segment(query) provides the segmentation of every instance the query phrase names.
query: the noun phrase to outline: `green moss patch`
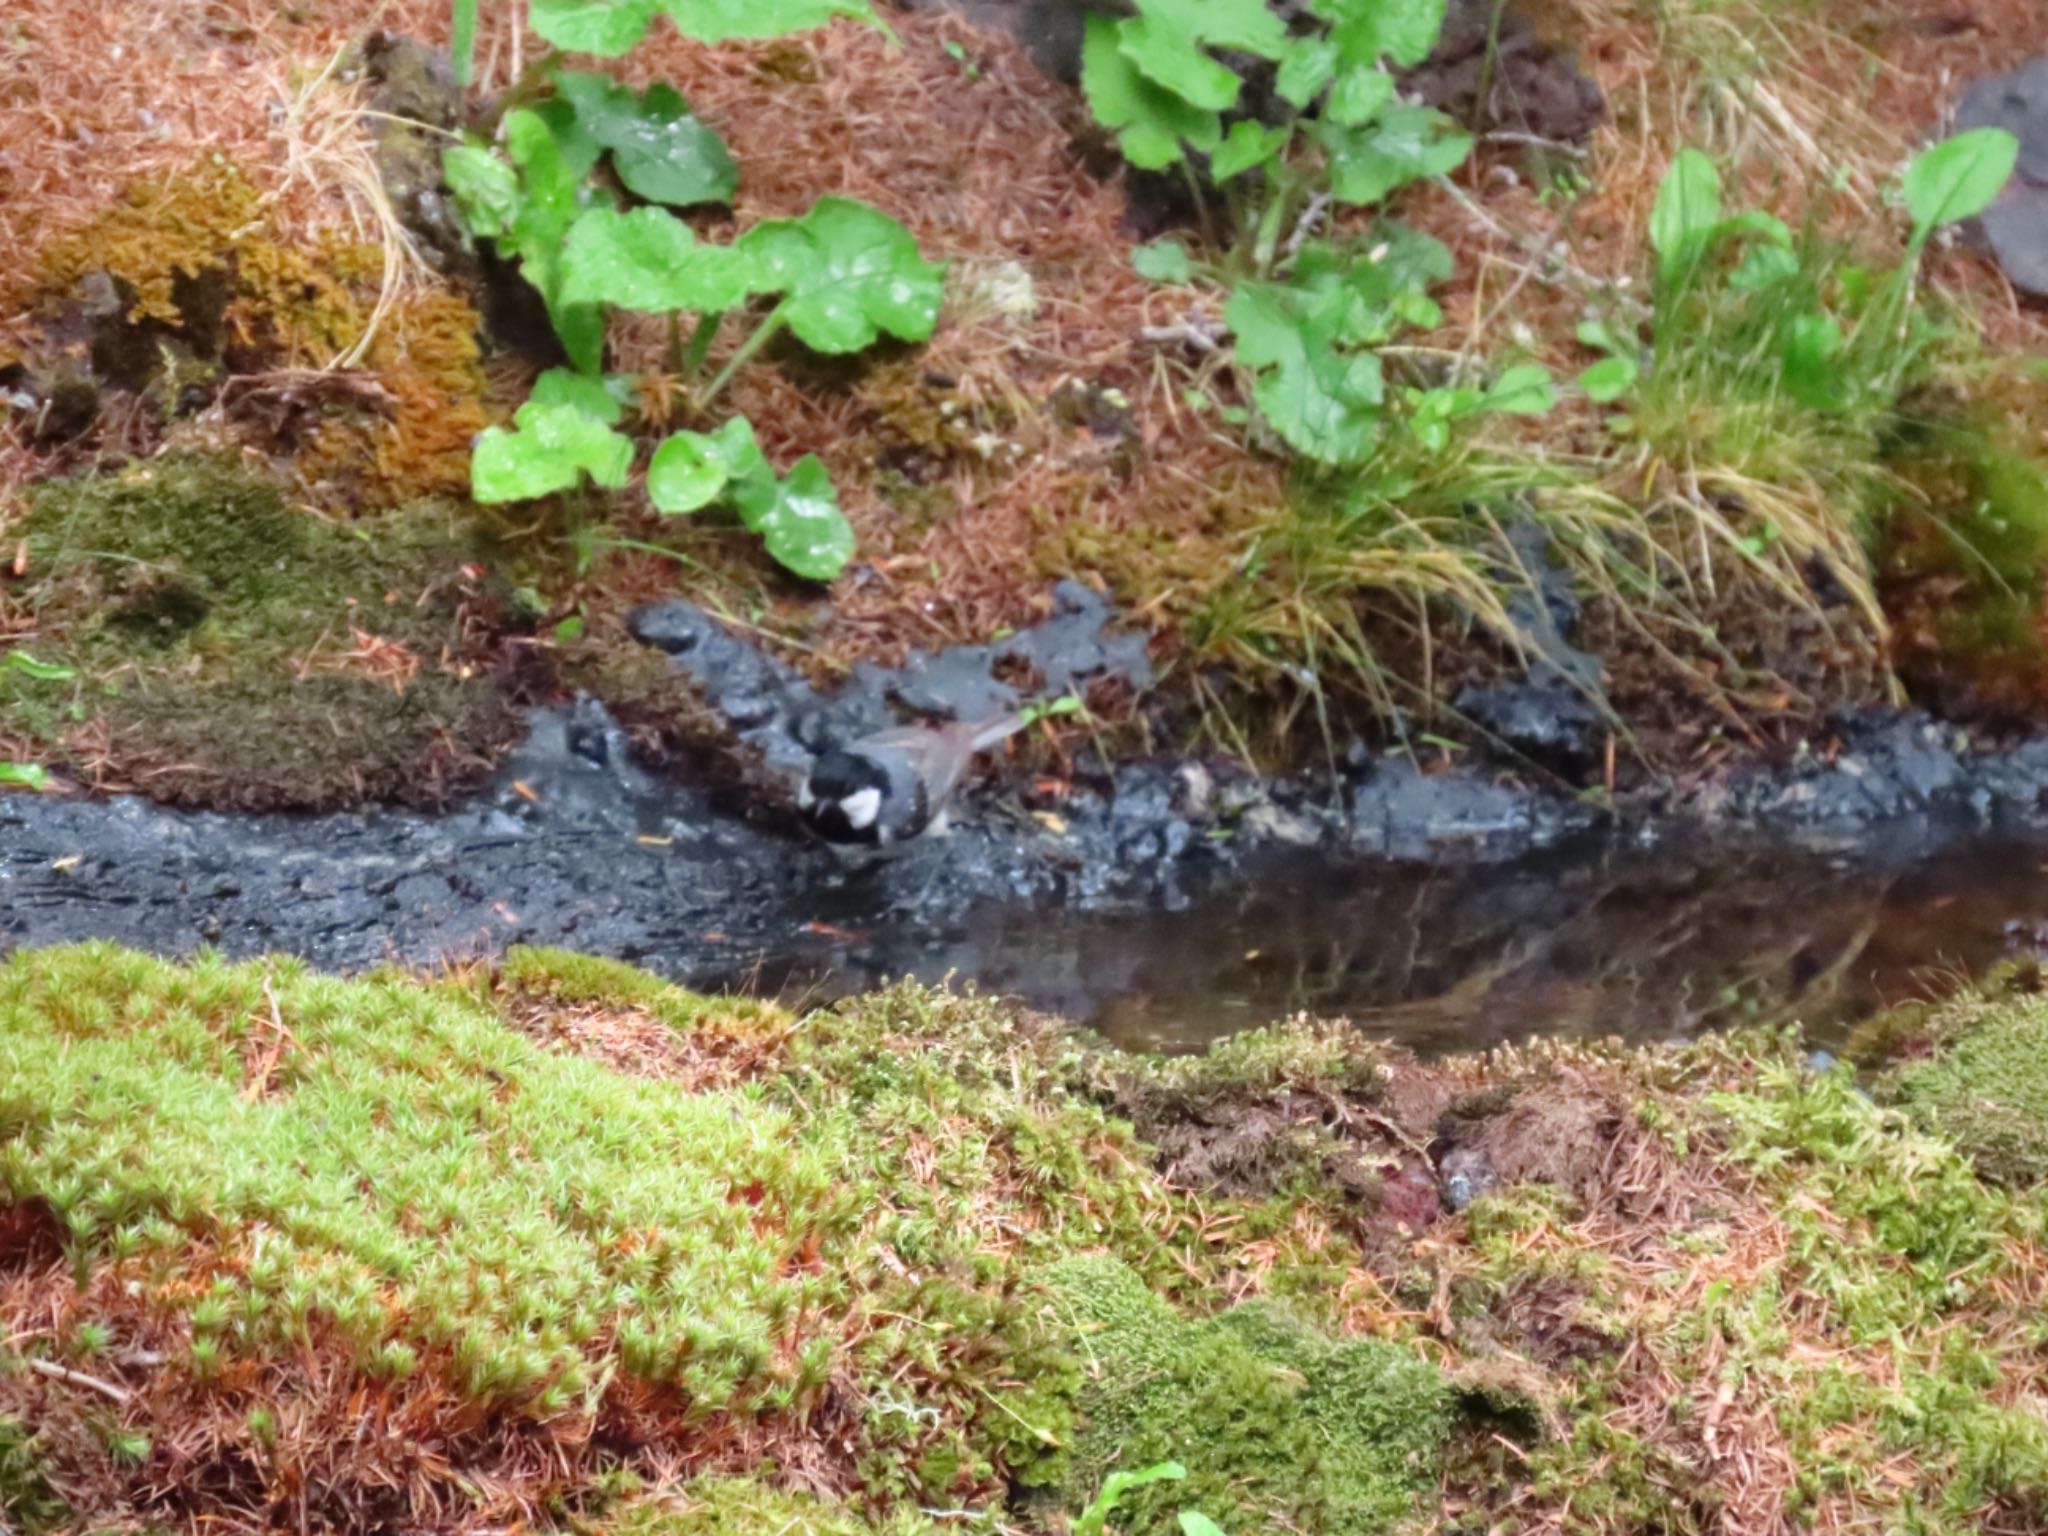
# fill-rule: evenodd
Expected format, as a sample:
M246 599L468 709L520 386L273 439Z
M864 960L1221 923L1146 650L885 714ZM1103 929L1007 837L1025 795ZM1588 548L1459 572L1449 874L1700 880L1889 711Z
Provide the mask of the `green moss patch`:
M933 1536L942 1528L908 1510L880 1519L849 1507L843 1501L778 1490L752 1478L706 1478L688 1485L676 1497L636 1507L605 1527L607 1536Z
M38 1536L62 1523L68 1511L44 1479L31 1432L21 1420L0 1413L0 1522L29 1536ZM14 1364L5 1352L0 1352L0 1373L5 1373Z
M1044 1275L1054 1311L1076 1330L1087 1366L1081 1423L1069 1463L1073 1489L1084 1496L1112 1472L1176 1460L1190 1470L1186 1481L1148 1486L1125 1495L1130 1530L1169 1532L1180 1509L1195 1508L1220 1519L1234 1510L1246 1530L1379 1531L1413 1511L1418 1494L1436 1481L1438 1459L1452 1423L1451 1394L1442 1375L1408 1348L1374 1339L1334 1340L1275 1303L1244 1304L1208 1318L1183 1318L1128 1269L1111 1259L1084 1257L1054 1265Z
M112 1386L116 1399L48 1371L0 1378L0 1412L36 1412L50 1425L58 1492L108 1516L140 1478L177 1512L241 1517L312 1485L331 1524L474 1507L484 1486L529 1509L596 1510L627 1472L676 1469L725 1479L634 1514L677 1530L914 1530L918 1509L1000 1509L1018 1486L1085 1503L1072 1447L1093 1467L1117 1460L1087 1409L1086 1356L1104 1343L1048 1308L1038 1274L1084 1251L1179 1298L1193 1318L1218 1305L1234 1262L1089 1087L1091 1053L1071 1034L986 1001L904 986L800 1019L761 1005L695 997L625 967L544 950L426 984L391 971L357 983L312 975L293 963L177 965L97 945L17 956L0 966L0 1212L33 1211L63 1239L0 1283L27 1315L67 1319L19 1339L32 1360ZM1304 1402L1335 1402L1359 1357L1320 1335L1248 1334L1243 1310L1224 1327L1244 1361L1291 1361L1316 1379ZM665 1031L689 1061L745 1062L740 1072L640 1073L581 1043L621 1028ZM406 1428L403 1442L341 1434L367 1403ZM1306 1426L1260 1462L1277 1487L1311 1447Z
M1110 1528L1166 1536L1193 1510L1230 1532L1552 1528L1710 1535L1795 1521L1820 1529L2039 1530L2048 1516L2041 1195L2018 1185L2012 1112L1989 1139L1956 1111L2023 1082L2037 1000L1959 1003L1932 1016L1940 1053L1864 1095L1845 1073L1813 1074L1793 1036L1757 1034L1650 1052L1562 1044L1425 1067L1308 1025L1261 1033L1196 1063L1123 1058L1056 1024L985 999L902 985L807 1015L690 994L616 964L534 949L442 979L318 977L291 963L175 965L99 946L17 955L0 965L0 1238L0 1298L14 1359L0 1353L0 1486L17 1529L46 1517L103 1527L295 1519L304 1488L309 1527L365 1529L545 1518L616 1536L714 1536L746 1530L915 1536L973 1521L1034 1534L1061 1531L1114 1476L1177 1461L1186 1477L1126 1487ZM1394 1241L1353 1219L1374 1195L1309 1157L1255 1192L1176 1185L1118 1108L1217 1117L1243 1106L1344 1133L1360 1164L1400 1162L1430 1133L1492 1157L1495 1191ZM1456 1130L1573 1097L1598 1108L1602 1156L1573 1177Z
M1940 1045L1936 1057L1897 1068L1886 1080L1885 1091L1967 1154L1988 1177L2010 1184L2031 1185L2048 1179L2048 997L2032 991L2013 990L1968 996L1933 1012L1923 1024Z
M820 1383L823 1359L787 1326L838 1295L842 1282L795 1258L853 1230L857 1209L777 1110L736 1100L675 1094L528 1045L485 1012L413 987L367 987L309 975L291 966L190 968L88 947L11 964L0 980L0 1192L50 1202L79 1243L175 1272L183 1246L204 1233L234 1256L232 1280L195 1286L182 1303L195 1370L216 1373L237 1357L307 1343L316 1333L372 1378L396 1382L425 1371L467 1399L546 1415L564 1410L610 1372L675 1391L692 1414L781 1403Z
M42 487L24 521L28 579L7 597L28 619L41 672L0 668L0 733L10 753L69 767L103 784L135 787L176 802L252 807L316 807L374 799L435 803L471 783L516 729L493 674L493 627L502 615L474 539L443 512L429 508L343 526L287 506L277 487L237 466L201 459L166 459Z

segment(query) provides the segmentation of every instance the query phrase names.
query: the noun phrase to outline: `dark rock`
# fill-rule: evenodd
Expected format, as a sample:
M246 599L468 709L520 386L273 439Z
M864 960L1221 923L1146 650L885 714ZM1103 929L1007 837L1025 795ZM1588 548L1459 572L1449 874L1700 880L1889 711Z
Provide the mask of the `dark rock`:
M1603 668L1599 658L1573 645L1581 606L1570 572L1555 560L1547 533L1526 515L1510 524L1506 535L1511 556L1527 580L1507 604L1518 647L1529 657L1523 680L1466 687L1453 701L1454 708L1497 740L1537 763L1576 776L1599 759L1609 715L1602 696Z
M1497 741L1543 765L1574 775L1599 760L1601 730L1606 718L1599 706L1547 663L1537 663L1526 681L1464 689L1453 700L1453 707Z
M2020 151L2015 174L2034 185L2048 185L2048 54L2028 61L2008 73L1978 79L1968 87L1955 108L1955 126L1958 131L1987 127L2003 128L2018 138Z
M464 125L467 103L445 52L385 30L365 38L353 67L368 84L376 162L388 199L428 260L448 271L474 271L475 260L456 210L442 188L441 152L450 132Z
M898 0L904 9L915 11L945 7L957 11L976 24L1008 32L1026 46L1039 68L1056 80L1072 85L1079 82L1085 19L1090 9L1112 14L1128 13L1130 6L1115 0Z
M72 440L86 433L97 422L101 400L101 387L91 373L74 359L59 356L46 370L29 373L19 386L33 413L30 432L36 443L44 445Z
M1402 78L1403 89L1477 132L1511 131L1558 143L1584 142L1605 117L1605 100L1596 84L1579 72L1569 56L1542 41L1518 6L1498 7L1495 0L1451 0L1439 42L1429 59Z
M2014 286L2035 295L2048 295L2048 55L2043 55L2007 73L1978 80L1967 89L1954 110L1956 130L1998 126L2014 134L2021 144L2016 171L1999 200L1970 226L1972 235L1988 245Z

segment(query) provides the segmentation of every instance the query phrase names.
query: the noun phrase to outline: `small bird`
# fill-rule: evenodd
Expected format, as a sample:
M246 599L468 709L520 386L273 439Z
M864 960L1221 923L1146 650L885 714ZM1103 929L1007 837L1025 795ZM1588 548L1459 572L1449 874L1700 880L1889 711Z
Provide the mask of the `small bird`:
M798 806L811 830L828 843L850 848L896 849L943 825L947 803L974 756L1029 725L1031 716L1014 712L990 720L889 728L829 749L817 756L798 794Z

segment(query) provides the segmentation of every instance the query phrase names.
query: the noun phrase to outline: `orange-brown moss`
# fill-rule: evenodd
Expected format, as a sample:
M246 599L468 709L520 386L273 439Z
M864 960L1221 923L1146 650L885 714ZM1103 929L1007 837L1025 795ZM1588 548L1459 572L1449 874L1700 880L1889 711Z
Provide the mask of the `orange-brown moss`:
M362 361L391 397L387 417L328 420L298 457L303 471L313 479L325 470L356 478L364 506L381 510L421 496L466 494L471 442L487 423L476 311L463 296L436 286L403 294L381 320ZM371 247L353 247L337 254L337 268L357 288L376 283L378 253Z
M377 405L327 410L300 439L283 445L296 457L302 481L324 500L355 511L387 509L419 496L458 493L466 488L469 442L485 423L477 314L465 298L448 288L408 282L381 316L376 313L384 259L377 247L331 239L306 249L284 242L269 217L270 203L235 166L204 163L168 176L143 180L85 228L52 244L21 285L20 307L50 309L93 272L112 277L134 323L155 325L238 374L329 367L358 347L375 326L356 366L375 380Z

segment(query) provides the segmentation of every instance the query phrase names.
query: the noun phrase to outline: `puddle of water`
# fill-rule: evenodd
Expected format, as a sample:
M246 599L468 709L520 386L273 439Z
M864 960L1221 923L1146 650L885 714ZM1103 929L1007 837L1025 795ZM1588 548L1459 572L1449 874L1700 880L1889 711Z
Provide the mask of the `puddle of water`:
M1888 1005L1934 993L2048 941L2048 844L2004 840L1956 844L1893 867L1777 846L1736 849L1582 847L1492 867L1350 866L1301 859L1277 863L1177 911L1077 917L1046 911L977 910L962 935L937 945L874 934L763 968L786 995L814 997L860 989L887 975L964 979L1087 1024L1129 1048L1181 1051L1299 1012L1352 1018L1361 1028L1428 1054L1484 1048L1537 1035L1669 1040L1735 1024L1800 1020L1818 1044L1838 1043L1855 1023Z

